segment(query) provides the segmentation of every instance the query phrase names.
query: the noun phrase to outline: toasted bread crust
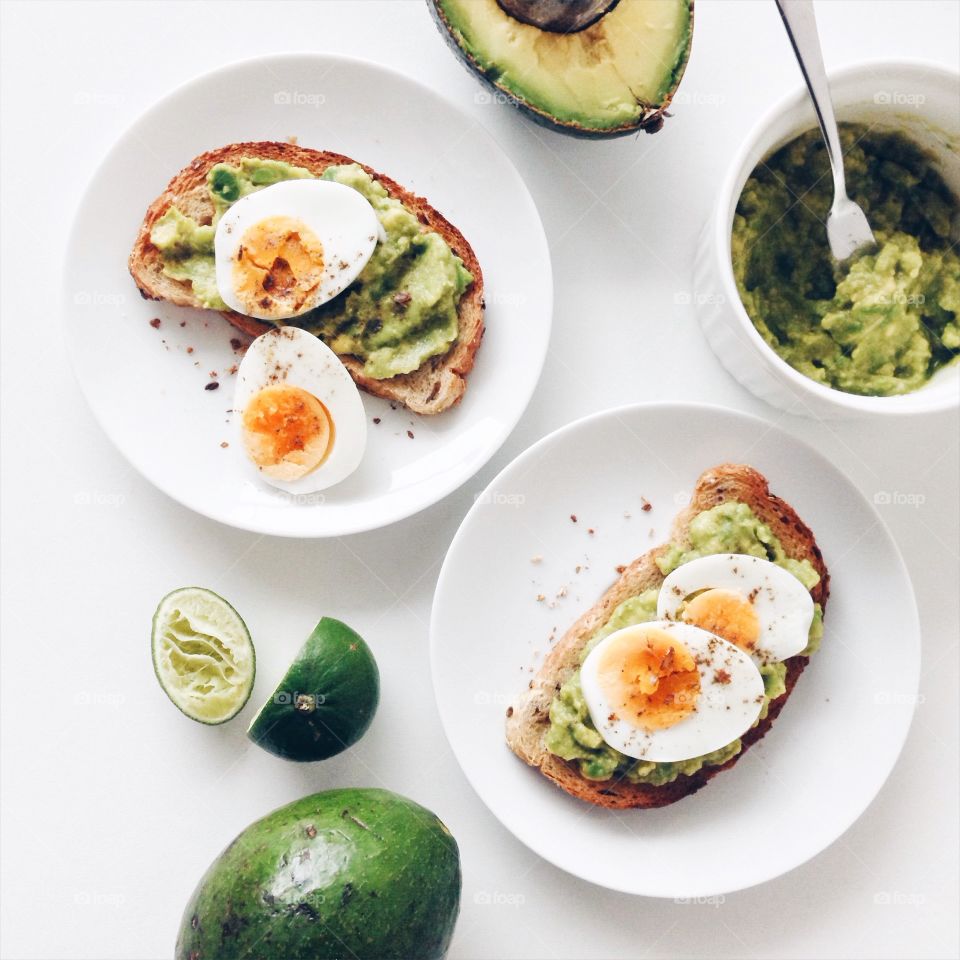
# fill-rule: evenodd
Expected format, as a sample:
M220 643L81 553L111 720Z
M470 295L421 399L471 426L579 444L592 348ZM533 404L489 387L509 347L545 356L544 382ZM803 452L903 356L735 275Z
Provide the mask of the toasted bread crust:
M460 402L484 332L483 275L475 253L461 233L425 200L364 164L359 165L418 218L425 231L437 231L461 259L474 278L458 304L459 337L446 354L430 359L416 371L380 381L363 375L363 362L350 356L341 358L354 380L365 391L401 404L420 414L437 414ZM150 205L141 224L127 265L143 297L201 309L189 282L175 280L163 274L163 263L158 249L149 240L155 222L173 205L202 224L211 222L214 210L208 194L206 179L209 169L217 163L235 163L243 157L277 160L305 168L319 176L328 166L358 162L340 154L306 148L295 144L268 141L236 143L199 155L172 179L162 194ZM227 310L222 315L242 333L255 338L273 326Z
M506 729L507 743L514 753L574 797L607 808L649 808L669 805L697 791L719 772L731 768L749 747L764 737L783 708L808 660L800 655L786 660L786 694L770 702L766 718L742 736L742 751L723 765L702 768L699 772L664 785L634 784L620 778L597 782L582 777L576 762L563 760L547 751L544 740L550 724L549 708L555 694L579 666L580 652L594 632L603 625L621 602L661 583L664 578L655 561L668 547L662 544L634 560L594 606L585 612L554 646L528 688L509 708ZM690 504L674 519L670 542L689 545L688 526L696 514L728 501L744 502L781 542L787 555L797 560L808 559L822 579L812 591L813 600L825 608L829 593L829 574L813 535L789 504L770 493L766 479L750 466L725 463L705 472L697 482Z

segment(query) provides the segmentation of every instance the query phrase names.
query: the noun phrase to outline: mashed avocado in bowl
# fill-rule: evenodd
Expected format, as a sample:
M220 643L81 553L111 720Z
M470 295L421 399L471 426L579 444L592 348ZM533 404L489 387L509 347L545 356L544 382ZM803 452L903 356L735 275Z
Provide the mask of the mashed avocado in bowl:
M960 204L936 169L933 158L901 132L875 130L863 124L844 123L841 130L849 194L864 208L878 242L878 248L840 265L832 261L824 227L832 196L832 182L824 144L818 130L810 130L787 143L758 165L743 188L732 224L732 261L734 277L743 306L763 340L790 366L820 384L855 395L886 397L913 392L960 355L960 255L953 240Z

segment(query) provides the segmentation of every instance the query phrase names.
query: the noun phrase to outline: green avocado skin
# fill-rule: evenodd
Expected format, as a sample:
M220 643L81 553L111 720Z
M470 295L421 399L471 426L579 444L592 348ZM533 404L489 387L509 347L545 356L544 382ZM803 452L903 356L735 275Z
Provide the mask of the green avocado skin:
M185 909L176 943L175 960L431 960L445 956L459 912L461 877L458 845L443 823L427 809L388 790L351 788L313 794L283 807L249 826L224 850L202 878Z
M325 617L317 624L271 697L251 723L248 734L259 746L285 759L302 762L323 760L342 752L361 738L371 723L379 702L379 671L373 655L362 637L341 621Z

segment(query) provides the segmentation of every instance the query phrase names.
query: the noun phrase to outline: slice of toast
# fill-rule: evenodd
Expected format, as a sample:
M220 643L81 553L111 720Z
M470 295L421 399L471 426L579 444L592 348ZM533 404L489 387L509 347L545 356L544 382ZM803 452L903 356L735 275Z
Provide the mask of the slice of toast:
M770 702L767 716L742 736L742 751L722 765L701 768L695 775L683 775L664 785L635 784L622 779L596 781L583 778L575 761L566 761L547 751L544 738L550 726L549 709L554 696L580 665L580 653L594 632L605 624L619 603L661 584L664 577L655 561L668 547L662 544L634 560L594 606L581 616L552 649L526 691L507 711L506 740L512 751L574 797L608 808L656 807L668 805L699 790L714 775L733 766L744 752L766 734L788 699L808 659L799 655L786 660L786 694ZM766 479L751 466L723 464L705 472L697 482L690 504L675 518L670 541L682 545L689 545L688 526L696 514L728 501L744 502L781 542L787 556L797 560L808 559L821 578L811 595L824 608L829 594L829 575L812 533L787 503L770 493Z
M437 414L460 402L484 331L483 277L476 255L461 233L426 201L364 164L359 165L420 220L424 230L439 233L474 277L458 304L458 337L447 353L430 359L415 371L380 381L364 375L362 361L352 357L341 358L357 385L373 394L401 404L420 414ZM128 262L130 271L143 297L200 309L189 281L178 281L165 275L159 250L149 241L153 225L172 205L201 224L211 223L214 211L207 187L207 171L217 163L237 163L242 157L276 160L307 169L318 176L329 166L357 162L345 156L280 142L249 142L232 144L200 155L172 179L162 194L150 205L140 227ZM237 329L254 338L274 327L230 310L222 313Z

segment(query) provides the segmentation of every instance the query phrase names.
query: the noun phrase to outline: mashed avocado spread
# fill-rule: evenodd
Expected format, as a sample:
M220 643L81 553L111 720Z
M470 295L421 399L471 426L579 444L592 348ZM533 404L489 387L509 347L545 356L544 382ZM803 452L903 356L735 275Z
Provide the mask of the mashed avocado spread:
M590 719L577 671L563 685L552 701L550 712L551 724L546 736L546 749L563 759L577 761L581 775L592 780L624 779L632 783L644 783L656 786L671 782L681 775L692 775L705 766L721 765L739 753L742 746L740 738L709 754L679 762L651 762L627 757L605 743ZM689 547L671 544L656 562L665 576L683 564L699 557L719 553L742 553L766 559L788 570L809 590L819 582L820 577L808 560L797 561L786 556L780 542L744 503L727 502L700 513L692 520L689 530ZM622 602L589 640L581 655L581 663L600 640L618 629L656 619L658 589L654 588ZM759 718L765 718L770 701L785 694L786 667L784 663L773 663L759 667L764 683L765 701ZM822 609L816 604L808 645L802 653L808 657L818 649L822 631Z
M934 167L932 157L900 133L873 131L861 124L841 124L848 192L863 207L878 242L878 248L840 265L833 263L824 228L832 197L832 183L826 151L819 131L807 131L758 165L744 187L735 215L732 237L732 259L735 278L744 307L761 336L792 367L816 381L849 393L877 396L901 395L921 387L936 371L960 356L960 256L950 240L960 205Z
M457 308L462 295L474 278L442 237L434 231L423 232L419 220L357 164L329 166L321 177L358 190L373 206L386 235L355 282L336 298L295 320L295 324L322 338L336 353L353 355L364 361L364 374L375 379L384 379L419 369L429 358L446 353L458 336ZM150 240L160 251L166 276L190 282L197 299L207 308L225 310L215 279L214 238L217 221L232 204L245 195L282 180L314 178L308 170L277 161L243 157L238 165L216 164L206 177L215 212L212 224L201 224L172 206L154 225Z

